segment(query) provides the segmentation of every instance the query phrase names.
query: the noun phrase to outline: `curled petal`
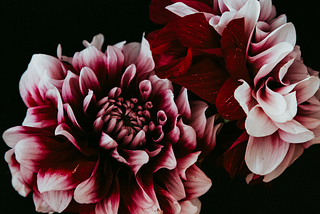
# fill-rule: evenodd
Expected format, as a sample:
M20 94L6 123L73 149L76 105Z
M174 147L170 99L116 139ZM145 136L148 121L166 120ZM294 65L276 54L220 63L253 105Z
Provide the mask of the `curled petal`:
M114 148L118 146L117 142L107 134L103 132L102 132L99 144L100 147L106 150L108 150Z
M113 157L118 161L123 163L130 167L135 174L138 172L141 167L149 161L149 157L147 153L145 151L139 150L133 150L119 149L119 146L112 151L112 152L111 156Z
M180 202L181 210L180 214L199 214L201 209L201 201L197 198L194 199L182 201Z
M80 90L83 96L85 96L87 95L89 90L95 91L93 92L96 94L100 94L101 92L101 90L100 85L95 73L89 68L87 67L83 67L80 72L79 83Z
M252 108L247 117L245 123L246 130L249 135L256 137L264 137L272 134L278 130L278 128L274 123L265 113L262 109L262 108L257 105L256 106Z
M135 76L136 72L136 68L134 64L132 64L128 66L123 74L121 78L121 81L120 86L123 91L125 91L128 87L129 89L129 86L132 80Z
M180 91L178 96L175 102L178 108L179 112L179 114L181 114L183 119L186 121L190 120L191 116L191 110L188 98L187 89L183 87Z
M142 101L146 101L149 97L151 93L152 89L151 82L148 80L144 80L140 82L139 85L140 94L142 99Z

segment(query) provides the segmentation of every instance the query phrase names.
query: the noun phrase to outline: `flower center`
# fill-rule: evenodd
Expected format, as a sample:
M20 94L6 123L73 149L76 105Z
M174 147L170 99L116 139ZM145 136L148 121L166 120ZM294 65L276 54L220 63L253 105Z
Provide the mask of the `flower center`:
M96 130L101 130L117 141L118 144L122 145L122 147L135 148L144 145L146 141L145 137L145 133L148 131L150 122L150 113L149 111L153 106L151 101L148 101L143 104L138 104L138 99L133 98L126 100L121 97L112 98L108 97L104 97L98 104L101 109L98 113L96 117L95 125L94 126Z

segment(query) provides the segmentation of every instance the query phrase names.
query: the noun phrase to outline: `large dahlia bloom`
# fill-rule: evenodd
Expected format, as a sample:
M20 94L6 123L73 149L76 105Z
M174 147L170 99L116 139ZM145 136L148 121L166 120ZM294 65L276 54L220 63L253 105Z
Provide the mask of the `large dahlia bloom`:
M58 47L58 58L40 54L33 56L27 70L22 76L20 82L20 93L28 109L23 125L8 129L3 135L4 140L11 149L6 153L5 158L11 170L13 187L22 195L26 197L32 190L36 210L40 212L56 212L69 211L83 213L200 213L200 203L198 198L210 188L212 182L195 164L204 147L209 151L214 147L216 130L219 126L214 126L215 116L206 119L205 112L207 106L204 102L196 101L189 104L187 91L183 88L175 94L171 81L159 79L153 72L154 65L148 42L143 38L142 43L120 43L108 47L105 53L101 52L103 36L98 34L90 43L84 40L85 50L76 52L72 58L61 55L61 46Z
M270 0L243 0L239 1L225 0L209 0L179 1L171 0L163 1L153 0L150 6L151 11L150 16L154 22L167 25L162 29L151 33L149 37L156 65L156 74L161 77L165 77L189 89L203 99L215 105L219 114L226 120L237 121L237 129L243 129L242 135L238 135L233 144L224 155L224 166L233 177L239 170L248 174L246 167L252 172L247 178L247 182L258 177L265 176L264 181L269 181L281 174L295 159L301 155L304 148L318 142L319 122L319 102L316 93L319 88L319 82L318 73L306 67L301 60L299 47L295 46L296 35L293 23L287 23L286 15L276 16L276 11Z

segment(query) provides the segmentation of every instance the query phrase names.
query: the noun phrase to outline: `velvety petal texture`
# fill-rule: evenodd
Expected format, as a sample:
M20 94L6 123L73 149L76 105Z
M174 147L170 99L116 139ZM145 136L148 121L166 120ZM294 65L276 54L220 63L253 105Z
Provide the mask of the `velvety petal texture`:
M58 212L69 211L83 213L137 213L186 213L189 208L194 213L200 213L200 204L198 198L210 189L211 181L196 165L203 148L209 147L208 152L214 148L216 132L220 126L216 124L215 115L207 119L205 115L206 103L202 101L190 105L187 89L183 88L175 90L171 81L161 79L155 75L154 68L155 66L148 41L143 37L141 43L120 43L107 47L107 51L101 52L104 37L100 34L93 38L91 43L84 41L85 49L75 53L73 57L62 56L60 45L58 49L58 58L40 54L33 57L20 82L20 93L28 109L27 114L22 126L13 127L4 132L3 139L11 149L6 154L5 158L12 174L12 185L23 197L32 192L37 212Z
M269 181L282 173L298 155L292 155L293 150L291 144L301 144L306 147L318 142L319 118L319 97L316 97L320 83L318 73L306 67L302 61L300 49L296 44L296 33L294 25L287 21L285 14L277 17L275 8L270 0L212 0L204 1L196 0L192 1L178 0L163 1L153 0L150 5L151 12L150 16L151 20L159 24L167 24L164 28L150 33L147 37L150 42L155 62L155 74L162 78L167 78L187 89L214 106L219 115L227 122L236 121L238 134L234 137L232 146L226 144L221 147L229 147L223 156L224 160L223 164L232 177L246 164L252 174L251 179L261 176L266 176L265 181ZM247 139L239 141L240 137L248 135Z

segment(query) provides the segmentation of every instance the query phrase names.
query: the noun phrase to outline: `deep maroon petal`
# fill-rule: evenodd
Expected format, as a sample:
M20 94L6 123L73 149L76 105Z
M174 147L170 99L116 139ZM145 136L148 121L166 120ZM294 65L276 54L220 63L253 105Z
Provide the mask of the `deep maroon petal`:
M182 75L178 77L171 77L170 80L178 84L183 86L197 95L203 99L211 103L215 103L217 95L221 87L228 77L227 71L222 68L219 64L208 58L206 58L191 66L185 75Z
M229 22L229 23L225 29L222 34L221 41L221 47L225 62L226 68L231 76L236 80L241 79L245 80L247 83L251 83L252 81L249 75L248 71L246 67L246 44L244 26L244 18L239 19L235 19Z
M37 177L38 187L40 192L55 190L67 190L75 188L79 183L89 178L95 164L95 160L91 160L87 157L83 155L77 150L73 149L74 150L70 150L56 151L57 152L47 154L45 159L40 163L39 170Z
M207 49L216 48L220 47L220 36L214 29L207 21L205 17L201 12L196 14L189 15L180 19L177 23L175 30L177 36L181 43L187 47Z
M236 120L244 117L245 113L234 96L234 91L239 87L240 83L240 82L236 81L233 77L229 77L225 82L221 88L218 94L216 101L216 106L219 114L225 119L232 120Z

